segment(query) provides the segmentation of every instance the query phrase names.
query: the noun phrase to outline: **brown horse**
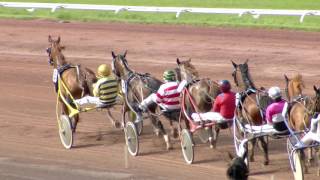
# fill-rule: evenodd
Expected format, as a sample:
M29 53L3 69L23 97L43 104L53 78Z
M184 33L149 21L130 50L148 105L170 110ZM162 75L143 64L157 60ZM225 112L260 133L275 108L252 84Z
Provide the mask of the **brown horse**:
M304 81L302 80L302 76L301 74L297 74L291 79L290 79L285 75L284 75L286 82L286 93L288 101L290 102L294 100L294 98L301 97L302 95L302 91L305 87Z
M122 118L125 122L125 116L130 110L136 113L140 111L138 107L139 103L151 94L157 91L162 83L161 81L147 74L140 74L135 72L129 68L128 63L126 57L126 53L116 55L113 51L112 54L113 62L112 60L113 73L126 84L125 92L124 92L126 100L123 106L122 113ZM161 122L158 117L154 115L156 111L157 105L153 104L147 108L151 111L150 117L153 125L163 136L166 143L167 149L171 149L170 139L165 130Z
M287 98L290 99L290 104L288 112L289 116L289 123L292 129L296 131L305 131L310 128L310 120L314 114L320 112L320 98L319 90L314 86L315 96L311 98L307 96L303 96L302 93L303 88L305 87L302 79L302 75L298 74L291 79L290 79L285 75ZM303 151L301 151L301 157L303 166L305 172L308 172L308 168L305 161L305 155ZM308 161L310 164L313 159L312 156L312 150L310 147L308 150Z
M250 73L249 74L248 60L243 64L237 64L232 61L233 66L234 70L232 74L235 83L242 95L242 106L237 106L236 113L237 117L244 123L247 123L253 125L263 125L263 108L258 108L269 104L270 100L265 94L260 92L255 86L252 80ZM258 137L260 147L264 153L264 165L268 165L269 161L268 154L268 145L264 137ZM254 162L254 149L256 142L255 138L249 142L249 160ZM261 98L262 96L265 102L261 102Z
M61 43L61 39L59 36L55 41L49 34L48 38L49 46L47 49L47 51L49 58L49 64L53 66L53 68L57 70L60 75L61 79L65 84L72 96L76 99L83 97L85 95L92 94L92 84L96 81L96 77L94 72L87 68L80 67L80 65L76 66L66 61L65 57L62 52L65 48ZM79 119L79 115L75 115L72 119L72 128L75 133L77 124ZM60 99L62 111L63 114L69 115L69 111L66 105ZM70 96L66 93L66 89L62 88L61 93L70 103L72 105Z
M201 113L205 113L206 112L211 111L214 100L220 92L219 85L214 81L212 81L208 79L201 79L200 80L198 71L195 68L193 64L191 64L191 59L190 59L186 61L181 61L177 58L178 70L179 68L178 76L180 81L185 80L189 83L188 90L193 99L195 104L192 106L191 102L190 101L188 97L186 100L186 106L188 111L191 111L192 107L194 107L195 107L197 112ZM214 148L215 148L220 128L218 124L216 127L215 125L215 133L212 138L209 138L211 146L209 147ZM189 115L191 112L188 112ZM209 131L210 133L213 131Z

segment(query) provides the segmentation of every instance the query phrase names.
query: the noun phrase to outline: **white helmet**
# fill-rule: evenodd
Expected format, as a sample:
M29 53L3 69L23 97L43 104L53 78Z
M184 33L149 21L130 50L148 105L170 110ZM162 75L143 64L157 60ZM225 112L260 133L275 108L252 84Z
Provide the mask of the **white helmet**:
M281 91L279 87L271 87L268 91L269 98L270 96L273 100L274 99L281 97Z

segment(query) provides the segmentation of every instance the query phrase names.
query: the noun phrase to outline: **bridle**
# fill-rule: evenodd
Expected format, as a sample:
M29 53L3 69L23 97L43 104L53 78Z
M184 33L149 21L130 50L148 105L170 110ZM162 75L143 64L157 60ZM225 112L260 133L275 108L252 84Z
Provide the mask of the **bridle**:
M51 55L52 54L51 51L52 53L52 48L50 47L46 49L47 55L48 53L48 59L49 57L48 62L50 65L54 65L54 61Z

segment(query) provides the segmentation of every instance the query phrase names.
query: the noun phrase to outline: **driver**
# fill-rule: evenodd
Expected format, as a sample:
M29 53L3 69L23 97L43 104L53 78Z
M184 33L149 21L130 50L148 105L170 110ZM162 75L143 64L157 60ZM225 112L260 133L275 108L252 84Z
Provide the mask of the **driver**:
M75 100L75 101L80 107L86 104L92 104L96 105L96 107L100 108L107 107L116 103L118 91L118 84L116 78L111 75L110 66L111 65L106 64L102 64L98 67L97 71L97 75L98 81L94 84L93 85L93 95L95 96L86 96L80 99Z

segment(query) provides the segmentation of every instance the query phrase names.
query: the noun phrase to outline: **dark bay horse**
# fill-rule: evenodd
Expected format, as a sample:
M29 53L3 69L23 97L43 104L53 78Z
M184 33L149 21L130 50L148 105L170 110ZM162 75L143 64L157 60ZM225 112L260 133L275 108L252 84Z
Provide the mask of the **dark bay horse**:
M256 87L252 80L250 73L249 74L248 59L245 63L241 64L237 64L232 61L234 69L232 74L235 83L237 87L242 94L242 107L237 106L236 111L237 117L244 123L253 125L257 126L262 125L264 120L263 117L263 108L258 108L265 106L271 102L271 100L265 93L261 93ZM267 142L264 137L258 137L260 147L264 153L264 165L268 165L269 161L268 154L268 146ZM249 141L248 145L249 151L249 159L251 162L254 161L254 149L256 142L255 138ZM265 100L261 103L262 98Z
M188 97L186 100L186 106L188 110L190 110L194 107L195 107L197 112L199 113L203 113L211 111L214 100L220 92L219 85L214 81L207 79L201 79L200 80L198 71L196 69L192 63L191 65L191 59L185 61L181 61L177 58L177 63L179 70L178 75L180 82L181 80L185 80L189 83L188 88L188 90L195 103L194 106L193 107L190 101ZM215 125L215 134L213 135L213 139L209 138L211 146L211 148L215 148L220 128L218 124L216 127Z
M113 51L112 56L113 60L112 61L113 73L126 84L127 87L124 93L126 98L126 100L123 106L122 113L122 119L125 120L125 114L130 111L138 112L138 106L142 100L146 98L151 94L157 91L162 83L161 81L147 74L140 74L135 72L129 68L128 63L126 58L127 50L124 54L120 54L116 55ZM150 113L150 117L153 125L163 136L166 143L167 149L171 149L170 139L158 117L151 114ZM155 114L157 106L155 103L148 107L148 108L151 113Z
M85 95L92 94L92 84L97 81L96 77L94 72L87 68L79 66L72 65L72 64L66 61L65 57L62 52L65 48L61 43L61 39L59 36L55 41L49 34L48 38L49 46L47 49L47 51L49 58L49 64L53 66L57 70L60 75L61 79L65 84L71 94L73 98L78 99ZM79 118L78 114L72 118L72 128L75 132ZM60 99L62 111L63 114L69 115L69 111L66 105ZM62 88L61 93L67 100L72 101L69 95L66 91L66 89Z

